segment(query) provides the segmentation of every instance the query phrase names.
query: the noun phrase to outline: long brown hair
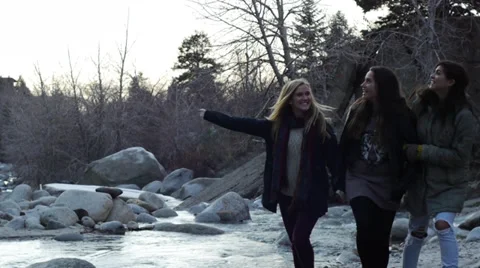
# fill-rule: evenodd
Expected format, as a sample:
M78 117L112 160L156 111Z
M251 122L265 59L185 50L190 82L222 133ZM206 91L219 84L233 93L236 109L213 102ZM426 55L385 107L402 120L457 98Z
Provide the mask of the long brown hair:
M376 127L378 131L377 138L382 142L386 140L390 126L393 121L396 114L402 113L408 108L404 99L401 95L400 86L398 79L394 72L389 68L381 66L375 66L370 68L377 88L377 96L378 106ZM373 103L372 103L362 96L351 105L349 115L350 119L348 124L346 127L348 138L359 139L373 115Z
M310 83L305 79L302 78L289 81L284 85L276 102L271 108L272 110L271 114L266 118L273 122L273 126L272 135L276 139L277 134L284 116L291 108L289 104L296 89L301 86L305 85L311 88ZM305 125L305 133L308 133L312 126L318 127L319 132L322 137L330 137L326 130L326 123L327 119L324 114L324 111L331 111L334 109L328 106L319 104L312 95L312 104L307 114Z

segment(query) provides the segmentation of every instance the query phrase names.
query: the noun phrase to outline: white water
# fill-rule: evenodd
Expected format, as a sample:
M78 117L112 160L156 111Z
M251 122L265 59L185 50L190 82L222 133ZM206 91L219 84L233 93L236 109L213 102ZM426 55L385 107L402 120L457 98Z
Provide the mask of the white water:
M57 258L72 257L87 260L98 268L121 267L166 267L185 268L196 267L200 268L213 267L248 267L265 268L276 267L283 268L292 267L290 248L283 246L277 246L276 240L283 231L283 227L280 216L261 210L253 210L252 215L252 221L242 224L210 224L223 230L225 234L214 236L203 236L169 232L149 231L129 232L124 236L104 236L85 234L85 240L80 242L59 242L49 238L34 240L20 240L0 241L0 251L2 255L0 259L0 267L25 267L31 264ZM351 248L351 231L354 225L348 224L339 229L336 222L332 225L328 224L331 219L326 218L319 221L312 235L312 240L315 250L317 267L343 267L335 260L344 248ZM171 219L159 219L160 222L185 223L193 221L193 216L186 212L180 211L178 217Z

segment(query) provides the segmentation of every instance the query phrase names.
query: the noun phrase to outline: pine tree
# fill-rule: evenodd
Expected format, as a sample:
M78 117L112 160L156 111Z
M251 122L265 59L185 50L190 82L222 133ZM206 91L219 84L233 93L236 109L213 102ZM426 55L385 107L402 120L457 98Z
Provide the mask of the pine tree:
M209 74L214 74L218 72L220 66L215 61L213 58L208 57L208 55L211 51L211 45L208 36L202 32L196 32L196 33L188 37L184 40L179 48L179 55L173 69L176 70L186 70L176 79L179 84L194 80L202 75Z
M385 16L379 18L376 22L378 30L383 30L387 29L392 30L409 30L412 24L415 25L421 17L427 18L429 15L429 0L416 0L417 6L414 6L412 0L387 0L383 1L365 0L355 0L357 4L366 12L383 7L387 7L390 12ZM480 13L480 1L476 0L464 1L466 0L445 0L435 6L435 16L439 19L447 17L469 17L478 16ZM420 18L418 13L419 11L421 16Z
M317 4L315 0L302 0L301 10L297 14L296 20L294 24L294 31L291 36L292 40L292 51L295 57L295 66L298 76L308 79L311 85L313 91L317 98L320 98L325 95L319 94L320 90L323 86L325 77L321 66L325 55L324 46L324 41L326 37L327 28L325 24L325 14L317 9Z
M354 38L353 29L349 26L344 14L339 10L330 20L328 27L330 31L328 36L325 42L325 48L327 51L327 53L331 53L332 50L336 50L341 49L351 43Z
M207 99L214 99L218 97L217 86L215 81L221 67L213 58L209 57L211 50L211 45L208 36L202 32L197 32L184 40L179 48L179 55L173 69L176 70L185 70L181 75L174 79L169 88L168 97L171 100L177 100L182 99L188 102L197 101L204 101Z
M304 75L306 74L317 65L321 63L321 59L323 52L323 42L326 35L326 31L327 27L324 25L325 15L317 10L315 0L303 0L301 11L297 15L296 21L294 24L295 31L292 35L293 42L292 49L296 57L296 67L300 75Z

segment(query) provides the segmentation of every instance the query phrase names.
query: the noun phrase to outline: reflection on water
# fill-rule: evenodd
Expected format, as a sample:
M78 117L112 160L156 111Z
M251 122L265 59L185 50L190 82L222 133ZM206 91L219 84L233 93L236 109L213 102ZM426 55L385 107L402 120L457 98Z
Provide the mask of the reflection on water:
M87 260L99 268L120 267L173 267L177 268L190 267L204 268L209 267L253 267L257 268L284 267L291 267L291 257L288 248L276 246L275 241L283 230L279 216L255 209L252 213L252 221L242 224L210 224L224 230L226 234L215 236L203 236L169 232L149 231L129 232L124 236L109 235L105 236L86 234L83 242L59 242L52 239L0 241L0 251L3 255L0 259L0 267L25 267L33 263L45 261L55 258L72 257ZM345 241L339 243L338 238L344 239L349 236L342 227L342 235L334 229L325 230L321 220L314 231L314 243L316 256L322 257L317 260L317 265L330 264L335 261L336 256L333 252L338 252L340 243L345 245ZM162 222L184 223L193 222L193 216L185 212L179 212L179 217L171 219L158 219Z

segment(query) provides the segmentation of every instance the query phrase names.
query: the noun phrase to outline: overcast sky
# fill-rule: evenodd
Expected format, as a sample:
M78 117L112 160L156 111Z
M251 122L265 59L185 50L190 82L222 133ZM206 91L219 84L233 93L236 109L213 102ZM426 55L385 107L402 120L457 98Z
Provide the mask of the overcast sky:
M184 38L194 33L195 30L202 30L213 36L219 28L204 20L200 19L198 13L192 8L192 4L186 0L90 0L76 1L54 0L0 0L1 7L0 24L2 38L0 42L0 76L17 78L22 75L31 89L36 81L34 65L39 66L43 76L48 80L54 75L58 77L68 72L68 50L70 53L75 73L79 73L82 81L94 78L91 73L96 69L92 61L97 58L97 50L100 45L103 64L109 66L113 62L118 62L118 46L124 43L126 23L129 13L130 52L127 67L129 71L140 71L153 82L171 77L171 68L176 60L178 48ZM339 10L344 12L352 25L362 23L363 13L353 0L322 0L322 7L328 12L332 14Z

